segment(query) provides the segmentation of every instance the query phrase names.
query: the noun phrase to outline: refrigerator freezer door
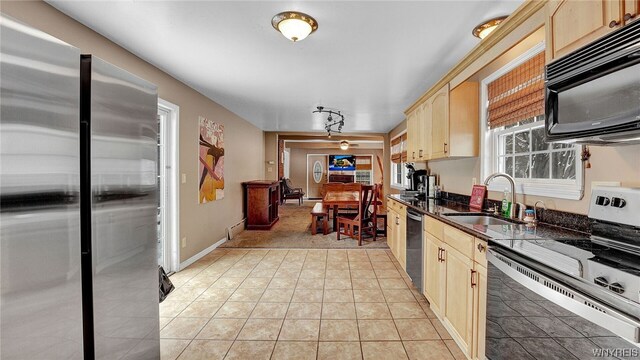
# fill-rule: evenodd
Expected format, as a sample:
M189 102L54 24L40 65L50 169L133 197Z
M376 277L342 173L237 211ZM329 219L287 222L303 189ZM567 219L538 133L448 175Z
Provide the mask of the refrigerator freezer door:
M78 205L79 183L79 50L50 36L0 14L0 282L0 359L83 359L82 328L82 302L80 261L80 214Z
M157 209L158 205L157 186L157 94L155 86L95 57L83 56L83 61L91 61L91 88L90 107L91 155L90 160L91 176L92 240L91 244L93 275L93 291L95 355L96 359L112 359L121 356L127 359L159 359L159 325L157 243Z

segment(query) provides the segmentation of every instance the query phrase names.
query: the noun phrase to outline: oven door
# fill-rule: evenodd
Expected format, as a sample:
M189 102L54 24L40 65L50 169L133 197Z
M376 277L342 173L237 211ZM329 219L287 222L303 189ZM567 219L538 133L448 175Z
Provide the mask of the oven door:
M491 360L502 359L558 359L608 357L634 358L640 356L640 322L574 290L531 268L519 256L496 247L488 249L488 280L486 334L486 358Z
M547 141L572 141L589 143L612 142L636 139L640 142L640 61L640 53L637 60L630 61L623 66L596 73L590 72L580 74L566 80L556 83L549 79L546 90L546 117Z

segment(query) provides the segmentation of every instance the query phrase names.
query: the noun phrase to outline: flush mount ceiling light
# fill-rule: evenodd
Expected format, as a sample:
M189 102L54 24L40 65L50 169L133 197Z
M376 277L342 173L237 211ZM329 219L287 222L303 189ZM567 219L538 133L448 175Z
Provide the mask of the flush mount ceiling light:
M350 144L349 143L348 141L344 140L340 142L340 149L342 150L346 150L348 149Z
M273 27L280 32L284 36L290 40L296 42L304 39L309 35L317 30L318 24L314 18L306 14L293 11L286 11L278 14L273 17L271 22Z
M477 26L473 29L472 34L476 37L483 39L490 33L498 27L508 16L501 16L486 21L481 24Z
M325 122L325 129L328 134L328 138L331 138L331 131L341 133L344 125L344 115L342 115L340 111L327 110L322 106L317 106L317 110L315 110L311 113L325 113L329 114ZM333 116L339 117L335 121ZM335 126L338 129L334 129Z

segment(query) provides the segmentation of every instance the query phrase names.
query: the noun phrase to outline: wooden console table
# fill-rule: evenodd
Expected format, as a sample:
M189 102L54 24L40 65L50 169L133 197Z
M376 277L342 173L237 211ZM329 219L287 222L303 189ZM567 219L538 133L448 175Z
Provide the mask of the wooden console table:
M245 190L245 210L247 219L246 230L269 230L279 219L278 213L279 197L279 182L267 180L257 180L243 183Z
M336 174L330 174L329 177L329 182L351 183L355 182L354 181L354 175Z

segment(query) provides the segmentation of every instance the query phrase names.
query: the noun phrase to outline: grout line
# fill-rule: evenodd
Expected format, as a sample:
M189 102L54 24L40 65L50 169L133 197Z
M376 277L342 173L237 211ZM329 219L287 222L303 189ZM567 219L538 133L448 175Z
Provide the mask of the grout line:
M352 274L352 270L350 265L352 261L362 260L360 259L353 259L349 256L349 252L363 254L366 256L366 260L371 267L371 271L375 276L373 277L378 285L378 291L382 294L387 310L391 313L387 299L384 295L384 293L380 283L380 279L376 273L367 249L330 249L324 251L324 276L321 278L308 278L311 279L318 279L322 280L322 293L323 297L321 302L319 326L318 331L318 338L316 342L316 359L319 355L320 334L321 328L325 293L326 289L327 271L329 260L329 251L334 250L340 251L346 253L346 262L349 273L348 278L351 284L351 300L355 310L355 297L353 287L353 282L354 278ZM241 250L237 252L244 252L241 254L234 254L231 256L227 257L227 259L233 257L235 261L229 261L229 264L226 264L225 256L230 255L229 253L234 251L229 251L223 255L212 261L210 265L202 268L198 274L214 264L220 260L225 263L224 267L227 268L219 275L218 275L214 283L230 272L232 268L240 263L245 259L252 258L251 254L253 250ZM313 248L312 250L306 250L304 257L302 260L302 267L295 278L295 282L293 285L293 293L287 304L287 308L284 315L278 334L271 352L271 357L273 357L277 343L281 334L292 300L301 278L301 274L307 261L311 261L309 257L310 252L313 252ZM227 302L235 302L233 301L229 301L230 297L238 291L244 282L248 279L250 275L262 261L266 260L269 252L274 251L280 251L283 249L271 249L265 252L257 261L254 258L249 264L253 263L248 274L240 278L243 279L238 286L233 288L232 292L226 300L222 302L221 309ZM238 334L239 335L241 333L258 303L272 282L276 279L275 275L279 269L281 269L283 265L291 262L285 261L287 256L291 253L291 250L287 250L286 254L280 258L278 265L274 274L268 277L269 281L266 286L262 289L260 298L246 319L243 318L244 322ZM358 334L358 338L361 354L363 356L362 342L359 326L359 320L356 313L356 323ZM403 340L400 336L395 320L392 315L391 319L394 323L394 326L399 336L399 341L403 342L403 349L406 351ZM240 341L236 335L225 355L227 355L235 343ZM201 329L180 353L179 356L186 350L201 331ZM219 308L209 319L203 327L203 329L212 321L219 310ZM453 357L453 354L443 339L439 340L445 345ZM400 273L399 264L397 264L392 261L396 270ZM400 272L403 283L407 288L409 287L407 283ZM408 290L412 292L414 301L418 302L419 301L411 289ZM172 321L176 319L184 310L183 310L170 320ZM194 298L185 309L196 301ZM184 285L193 279L193 277L182 284ZM289 277L283 277L280 279L293 279ZM211 288L214 284L212 283L205 291ZM310 291L310 289L299 289L303 291ZM383 250L388 257L387 250ZM259 341L257 340L246 340L249 341ZM422 312L426 313L421 307ZM432 323L431 319L426 318ZM264 250L259 249L261 253ZM253 288L245 288L248 289L255 289ZM201 293L196 299L198 299Z

